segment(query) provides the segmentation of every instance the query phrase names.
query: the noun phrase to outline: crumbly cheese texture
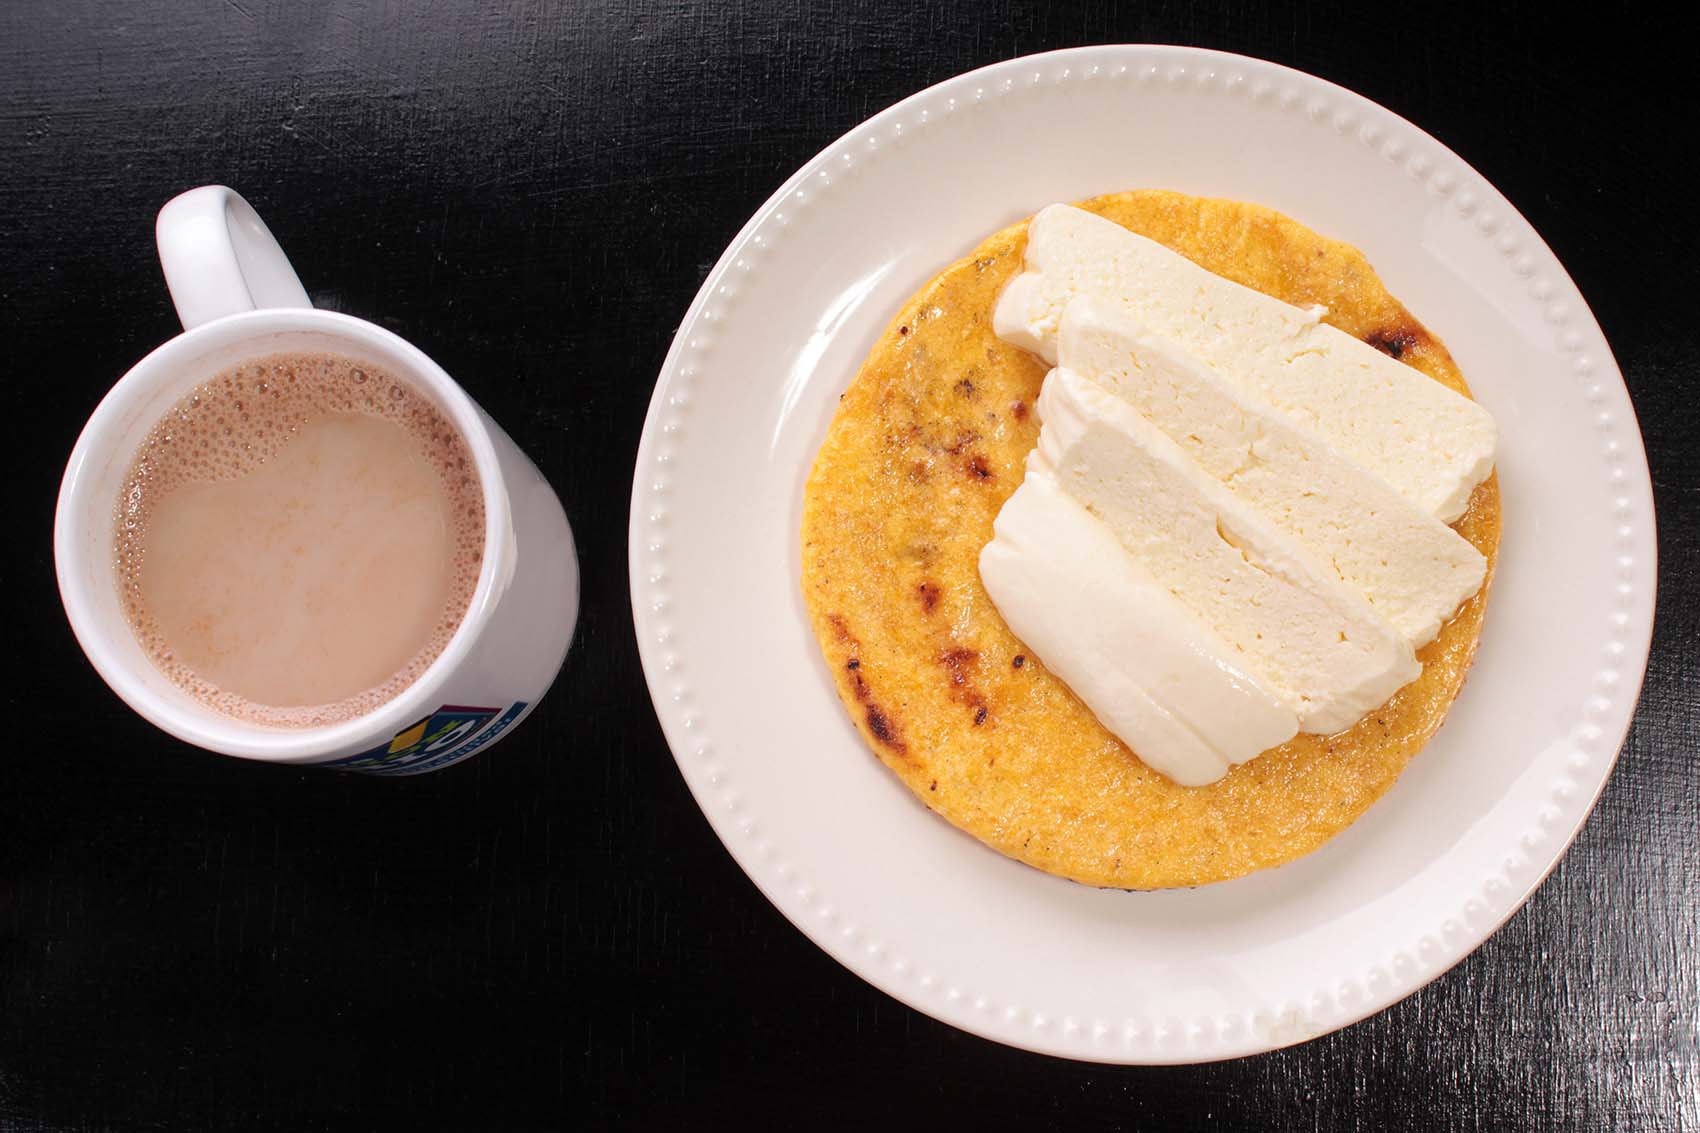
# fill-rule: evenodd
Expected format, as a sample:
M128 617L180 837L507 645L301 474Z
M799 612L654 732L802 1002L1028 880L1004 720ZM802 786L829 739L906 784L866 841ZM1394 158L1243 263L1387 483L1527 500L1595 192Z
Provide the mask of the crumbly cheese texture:
M1229 491L1305 545L1343 581L1356 588L1413 648L1426 645L1485 580L1486 558L1456 532L1394 490L1384 479L1338 452L1319 435L1230 382L1171 342L1155 335L1116 308L1083 297L1066 307L1058 332L1058 356L1063 366L1086 376L1132 406Z
M1120 547L1112 531L1066 493L1039 453L1030 455L1024 480L996 517L993 540L980 552L979 575L1002 617L1109 729L1156 769L1177 783L1198 786L1218 780L1231 767L1292 738L1299 728L1296 714L1237 660L1236 652Z
M1126 402L1069 369L1057 368L1047 377L1038 405L1043 424L1038 449L1069 493L1108 525L1124 549L1266 678L1297 716L1302 731L1327 734L1349 728L1420 672L1414 653L1391 624L1301 544L1228 490Z
M1151 332L1176 342L1228 381L1238 384L1325 438L1348 457L1377 473L1414 503L1448 524L1461 517L1476 486L1492 472L1497 435L1493 420L1480 406L1325 322L1320 306L1300 307L1217 275L1161 244L1080 208L1055 204L1039 212L1028 225L1024 271L1011 280L996 302L993 325L1001 337L1056 363L1062 317L1071 300L1086 296L1124 309Z
M1363 814L1422 752L1466 679L1488 601L1500 527L1500 496L1492 475L1479 486L1455 529L1487 558L1489 580L1419 653L1423 673L1351 729L1331 736L1301 733L1203 787L1184 786L1155 771L1107 728L1000 615L979 577L979 560L1001 507L1020 486L1041 426L1033 407L1048 367L1039 357L998 339L991 320L997 296L1023 268L1026 222L990 234L900 304L843 393L804 487L799 538L801 592L823 665L872 761L906 786L919 803L998 853L1047 872L1094 886L1145 889L1208 884L1281 864L1317 849ZM1326 307L1325 320L1345 333L1393 352L1421 378L1467 395L1467 384L1443 346L1390 294L1360 252L1255 204L1136 190L1080 202L1080 207L1160 243L1202 267L1295 306ZM838 752L797 752L802 761Z

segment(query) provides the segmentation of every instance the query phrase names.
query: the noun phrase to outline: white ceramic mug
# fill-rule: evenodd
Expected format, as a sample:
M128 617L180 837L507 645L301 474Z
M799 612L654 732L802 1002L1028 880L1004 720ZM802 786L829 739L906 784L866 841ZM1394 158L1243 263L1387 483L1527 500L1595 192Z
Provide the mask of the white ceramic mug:
M94 412L72 452L61 487L55 522L55 557L61 595L73 630L97 671L130 706L170 734L212 751L269 762L330 766L380 774L413 774L454 764L511 732L554 681L572 637L578 606L578 569L570 528L557 497L539 471L497 424L430 358L396 335L361 319L315 309L273 236L248 203L228 187L206 186L174 198L159 213L156 234L161 262L184 332L145 356L116 384ZM193 387L250 358L287 351L328 351L389 370L432 399L465 438L482 480L486 526L481 574L464 619L439 657L404 692L362 717L322 727L290 729L257 725L220 714L183 691L152 665L123 616L114 576L114 519L119 489L142 439L157 420Z

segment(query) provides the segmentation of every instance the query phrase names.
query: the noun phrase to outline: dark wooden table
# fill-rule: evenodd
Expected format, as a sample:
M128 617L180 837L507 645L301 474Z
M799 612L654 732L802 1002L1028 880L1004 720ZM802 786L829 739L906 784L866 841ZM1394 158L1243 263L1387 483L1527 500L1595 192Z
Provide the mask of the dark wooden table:
M603 1126L1160 1126L1671 1129L1700 1127L1700 444L1700 255L1693 169L1696 71L1685 34L1634 18L1620 38L1593 21L1574 34L1538 4L1441 20L1401 7L1324 3L1291 15L1221 4L679 3L488 4L13 0L0 11L0 343L11 551L0 563L14 671L6 686L8 749L0 758L0 1126ZM1346 1031L1269 1056L1191 1069L1108 1069L1016 1053L951 1030L888 999L837 967L768 906L712 836L676 773L647 701L630 621L624 556L629 477L650 388L676 322L726 241L790 170L871 112L950 74L1022 53L1105 40L1190 42L1274 58L1355 88L1429 129L1499 185L1550 241L1593 305L1628 377L1653 461L1663 562L1657 640L1636 726L1599 807L1553 878L1482 950L1409 1000ZM109 383L177 327L152 254L153 213L177 190L215 180L238 186L273 224L318 304L380 320L430 352L506 425L556 484L579 534L585 582L581 630L559 684L521 731L490 754L436 776L391 782L247 764L180 746L135 717L98 681L68 633L54 588L49 533L58 477L79 427Z

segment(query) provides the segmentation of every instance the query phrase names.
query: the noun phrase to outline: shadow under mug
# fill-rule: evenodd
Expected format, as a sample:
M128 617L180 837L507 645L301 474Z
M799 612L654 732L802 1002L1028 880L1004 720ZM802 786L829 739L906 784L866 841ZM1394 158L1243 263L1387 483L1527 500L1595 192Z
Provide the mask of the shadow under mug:
M314 308L275 239L247 202L224 186L206 186L178 196L160 211L156 232L161 261L184 331L140 360L104 397L77 440L62 482L55 519L54 550L60 591L73 631L99 674L133 709L170 734L214 752L263 761L326 766L378 774L416 774L456 763L510 733L550 687L570 645L578 609L578 568L571 531L559 500L543 476L501 428L432 359L398 336L363 320ZM267 727L221 714L181 689L155 667L128 627L114 576L114 523L118 494L140 444L153 425L191 389L245 360L283 352L329 352L390 371L432 401L465 438L481 480L486 521L481 572L465 615L443 651L411 686L357 719L311 728Z

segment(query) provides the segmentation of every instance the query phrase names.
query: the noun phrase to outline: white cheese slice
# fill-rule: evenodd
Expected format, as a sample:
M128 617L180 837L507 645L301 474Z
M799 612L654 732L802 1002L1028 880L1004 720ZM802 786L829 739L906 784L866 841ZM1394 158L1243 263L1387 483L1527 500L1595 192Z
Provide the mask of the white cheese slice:
M1085 295L1125 309L1152 333L1174 340L1229 382L1240 385L1319 434L1343 454L1383 477L1405 497L1448 524L1463 514L1474 487L1491 472L1497 435L1492 418L1477 404L1351 336L1320 322L1320 309L1301 309L1206 271L1180 255L1109 220L1070 206L1052 205L1029 223L1024 270L1005 287L994 310L995 333L1056 363L1058 328L1069 301Z
M1249 672L1263 679L1296 713L1302 731L1328 734L1351 726L1421 672L1411 647L1385 617L1302 545L1211 476L1133 407L1081 375L1059 367L1046 378L1037 407L1043 422L1038 447L1065 490L1110 527L1124 548L1182 603L1234 648Z
M1485 578L1486 560L1466 539L1395 491L1385 480L1340 454L1318 434L1292 421L1110 306L1083 297L1066 307L1059 331L1058 358L1063 367L1087 377L1128 402L1236 496L1302 542L1367 599L1413 647L1425 646Z
M1109 529L1066 494L1038 453L1029 458L1026 478L996 517L993 540L983 548L979 562L981 579L1003 619L1032 652L1118 737L1155 770L1185 786L1215 782L1227 769L1291 738L1299 728L1296 715L1234 659L1236 652L1195 617L1125 552Z

